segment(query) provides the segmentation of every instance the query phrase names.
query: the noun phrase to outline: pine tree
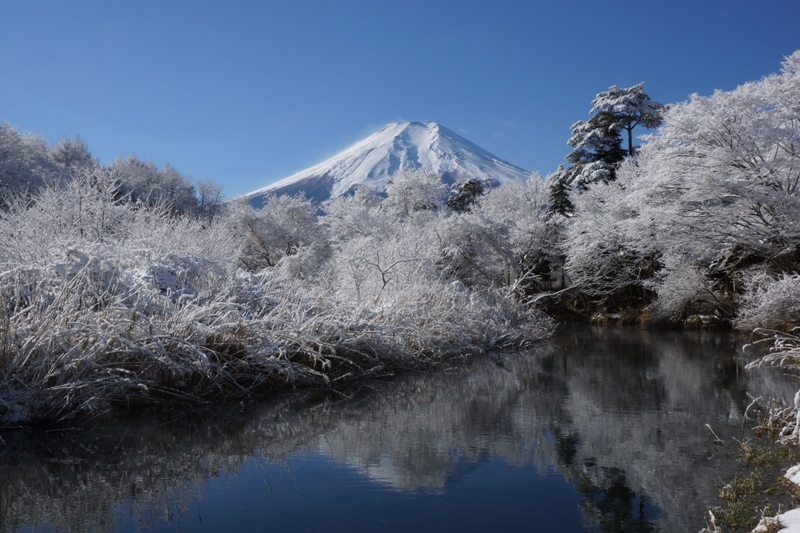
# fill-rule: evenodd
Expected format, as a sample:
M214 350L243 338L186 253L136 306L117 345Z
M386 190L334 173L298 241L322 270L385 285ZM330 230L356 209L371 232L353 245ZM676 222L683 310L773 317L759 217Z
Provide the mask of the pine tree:
M597 116L608 115L611 127L619 131L625 131L627 135L627 156L634 155L635 151L633 144L633 129L639 125L649 129L657 128L662 122L662 117L664 106L658 102L654 102L644 90L644 81L634 86L627 88L620 88L613 86L606 91L598 94L593 102L593 107L590 113L597 113Z
M574 213L574 206L570 198L572 175L571 169L565 169L563 165L560 165L557 171L547 177L549 198L547 210L547 219L551 218L555 215L559 215L569 217Z
M464 178L453 183L447 201L447 206L456 211L468 211L478 198L486 192L490 184L489 181L471 177L469 178Z
M644 82L629 88L610 87L607 91L599 93L592 102L591 117L587 122L579 121L571 126L572 135L567 143L575 149L567 157L568 161L574 165L573 182L578 189L584 189L592 183L600 181L607 182L616 180L616 169L625 158L635 154L633 143L633 129L639 125L648 129L658 127L661 123L664 106L651 100L643 88ZM622 132L627 133L627 149L623 148Z

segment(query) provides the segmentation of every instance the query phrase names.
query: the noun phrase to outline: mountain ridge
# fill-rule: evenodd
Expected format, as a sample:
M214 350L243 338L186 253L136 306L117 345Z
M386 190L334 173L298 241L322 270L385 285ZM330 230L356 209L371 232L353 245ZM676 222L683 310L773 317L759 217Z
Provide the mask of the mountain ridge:
M421 122L396 122L388 124L378 131L328 159L267 186L243 195L251 204L259 208L265 196L303 193L317 203L332 197L351 194L356 187L364 185L371 186L383 193L387 181L398 172L405 171L415 172L420 171L441 174L443 182L450 184L460 179L471 177L484 178L500 183L510 180L527 179L532 173L497 157L461 136L433 121Z

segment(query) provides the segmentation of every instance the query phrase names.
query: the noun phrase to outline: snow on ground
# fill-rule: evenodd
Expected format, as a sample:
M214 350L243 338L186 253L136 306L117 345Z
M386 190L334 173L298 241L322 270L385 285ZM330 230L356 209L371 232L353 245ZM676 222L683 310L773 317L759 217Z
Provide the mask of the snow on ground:
M771 518L763 518L757 527L753 531L753 533L765 533L769 531L768 527L778 523L781 528L777 533L800 533L800 508L796 508ZM800 486L800 465L796 465L788 469L784 477L796 485Z

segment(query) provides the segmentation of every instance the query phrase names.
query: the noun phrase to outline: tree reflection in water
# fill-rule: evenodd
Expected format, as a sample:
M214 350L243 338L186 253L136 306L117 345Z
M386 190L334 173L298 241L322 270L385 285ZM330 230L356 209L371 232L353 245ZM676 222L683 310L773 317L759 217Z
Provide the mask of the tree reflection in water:
M468 482L479 466L501 463L529 470L532 477L556 473L574 488L583 527L590 531L696 531L702 526L706 505L714 503L718 483L734 465L729 455L718 453L704 424L709 423L722 438L743 437L744 412L754 396L775 395L791 399L795 390L768 369L744 375L740 351L728 335L580 328L562 330L554 340L526 354L497 355L436 373L404 376L390 381L366 383L342 393L312 392L283 395L255 407L220 405L217 412L168 415L141 414L78 433L4 434L8 445L0 449L0 530L12 531L25 528L79 531L112 529L133 521L133 527L148 528L166 524L205 498L212 478L226 475L233 491L244 465L284 463L292 458L323 455L360 473L385 491L414 495L417 499L445 498L455 483ZM285 508L281 512L297 516L314 510ZM491 500L495 487L483 487L482 497Z

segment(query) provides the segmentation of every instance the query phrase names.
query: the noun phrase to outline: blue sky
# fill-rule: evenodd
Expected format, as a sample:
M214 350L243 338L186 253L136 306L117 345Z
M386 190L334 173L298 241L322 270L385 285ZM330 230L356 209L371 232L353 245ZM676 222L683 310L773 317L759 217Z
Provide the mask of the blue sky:
M690 93L710 94L715 89L729 90L778 70L783 57L800 48L800 2L793 0L492 1L381 0L276 1L44 1L0 0L0 118L25 131L43 134L50 142L79 135L104 164L133 153L159 165L168 163L192 179L213 179L231 196L255 189L323 160L394 120L435 120L500 157L529 170L550 173L564 160L572 122L587 118L593 96L611 85L630 86L642 81L653 99L665 103L685 100Z

